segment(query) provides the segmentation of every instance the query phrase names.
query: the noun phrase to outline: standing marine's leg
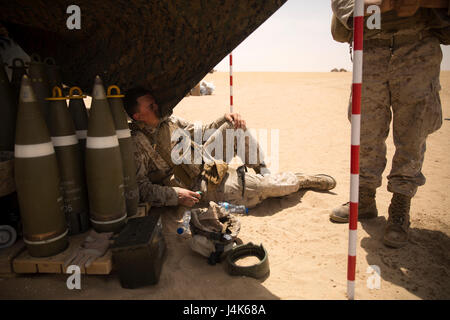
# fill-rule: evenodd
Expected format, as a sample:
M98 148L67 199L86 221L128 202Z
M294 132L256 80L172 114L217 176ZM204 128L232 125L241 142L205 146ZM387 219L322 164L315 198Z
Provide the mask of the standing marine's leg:
M393 196L389 210L389 217L383 242L390 247L400 247L407 244L410 221L410 206L411 198L417 193L417 188L425 183L425 178L421 171L426 147L426 139L429 134L439 129L442 124L442 111L439 93L440 87L439 82L440 64L443 57L438 39L434 37L429 36L420 40L401 46L394 51L393 60L392 98L393 114L393 124L394 142L396 149L393 159L392 168L388 178L388 191L392 192Z
M376 189L382 184L382 174L386 165L386 140L388 136L391 117L391 112L390 108L391 102L390 91L388 79L390 56L390 51L388 46L380 46L369 40L364 43L362 95L361 108L360 165L360 179L358 215L358 219L365 219L377 217L377 211L375 199ZM345 223L348 222L349 212L349 202L331 210L330 218L332 221ZM351 98L348 113L349 120L351 120Z

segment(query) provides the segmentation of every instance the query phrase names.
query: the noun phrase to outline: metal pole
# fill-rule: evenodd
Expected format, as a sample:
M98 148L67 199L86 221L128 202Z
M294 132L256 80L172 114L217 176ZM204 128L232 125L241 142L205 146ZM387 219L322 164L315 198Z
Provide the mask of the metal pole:
M364 11L364 0L355 0L354 15L353 19L354 32L353 45L354 49L353 64L352 104L351 127L351 168L350 191L349 237L348 254L347 287L347 293L348 299L353 300L355 296L356 251L357 241L358 202L359 200L359 161L360 139L361 98L362 81L363 47Z

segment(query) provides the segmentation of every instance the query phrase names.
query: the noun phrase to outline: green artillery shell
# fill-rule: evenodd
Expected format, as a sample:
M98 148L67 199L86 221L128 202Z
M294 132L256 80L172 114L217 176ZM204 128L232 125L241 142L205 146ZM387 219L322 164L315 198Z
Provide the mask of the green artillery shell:
M0 57L0 151L14 151L14 145L15 127L17 110L16 107L16 98L15 98L2 62Z
M85 154L86 142L88 123L88 115L85 104L83 98L87 97L82 93L81 88L75 87L71 87L69 93L69 112L73 120L75 127L77 137L79 141L82 157L82 159L85 159ZM74 92L78 89L79 94L75 95Z
M87 192L85 184L83 161L81 157L81 153L77 138L75 134L75 127L68 111L65 97L62 97L61 89L58 87L54 87L53 92L53 97L48 99L50 104L49 123L50 132L57 159L61 181L61 187L64 200L64 210L69 229L69 235L72 235L84 232L89 229L89 224L87 200Z
M44 61L46 65L46 69L49 86L51 88L55 87L56 86L61 87L62 85L62 79L60 67L55 62L54 58L48 57L44 60Z
M96 231L101 232L119 231L124 225L127 217L124 193L124 187L122 163L119 143L116 134L113 120L101 79L97 76L95 80L92 96L92 100L86 144L86 170L91 221L93 226Z
M117 137L118 137L121 152L123 169L124 174L125 194L127 213L128 216L136 215L139 201L139 191L136 179L136 166L134 158L134 146L132 141L122 100L123 95L120 94L120 89L116 86L110 86L107 93L108 100L115 125ZM110 93L113 88L117 89L117 94L113 95Z
M36 257L51 256L63 251L68 245L67 235L68 231L65 217L63 211L63 198L60 192L60 183L56 156L45 121L42 115L32 88L30 79L25 75L22 81L17 118L15 149L15 179L23 227L24 241L27 246L29 254Z
M40 107L42 113L47 124L48 124L49 108L49 104L46 98L50 97L51 91L49 86L48 81L45 64L40 61L40 57L37 55L32 55L32 59L29 64L28 73L30 77L33 89Z
M11 85L13 89L13 92L16 103L18 102L21 84L22 79L23 75L27 75L25 64L23 60L19 58L15 58L12 62L12 66L8 67L12 69Z

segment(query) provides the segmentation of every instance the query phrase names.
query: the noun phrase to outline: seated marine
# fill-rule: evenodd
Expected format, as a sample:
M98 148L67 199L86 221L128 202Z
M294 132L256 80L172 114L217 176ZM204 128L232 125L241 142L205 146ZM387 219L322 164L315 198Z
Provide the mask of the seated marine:
M137 169L137 178L141 202L147 202L155 206L173 206L180 205L191 207L202 201L223 201L252 208L267 198L285 196L296 192L300 189L312 189L324 191L333 189L336 185L335 178L322 174L317 175L295 174L291 172L270 173L264 162L264 157L258 144L256 142L256 160L251 161L250 143L256 141L245 127L245 122L238 113L228 113L210 124L199 127L176 116L161 117L158 104L150 91L140 86L127 91L124 100L124 107L132 121L130 128L135 147L135 157ZM245 134L245 155L238 151L233 137L231 147L225 142L226 130L240 131ZM240 157L245 165L237 168L228 165L228 161L221 161L219 153ZM201 161L191 161L193 156L190 152L186 159L186 150L181 148L182 144L190 151L199 152ZM173 150L181 150L185 161L181 161L173 156L181 153ZM202 144L196 143L192 137L200 135ZM211 153L205 146L218 146ZM247 167L252 168L256 173L247 171ZM186 136L176 134L181 130Z

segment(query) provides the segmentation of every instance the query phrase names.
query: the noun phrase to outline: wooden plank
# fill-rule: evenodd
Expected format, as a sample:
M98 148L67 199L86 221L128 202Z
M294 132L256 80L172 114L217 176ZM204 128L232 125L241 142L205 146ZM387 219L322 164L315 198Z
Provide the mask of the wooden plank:
M30 256L26 250L17 256L13 261L13 270L17 273L66 273L66 268L64 268L64 262L80 245L84 240L88 234L88 232L79 235L71 236L69 240L69 245L66 250L56 255L49 257L45 257L39 258ZM81 273L86 274L109 274L112 269L112 254L109 249L106 254L94 261L90 267L85 270L84 265L81 269Z
M25 250L25 245L23 241L22 240L18 240L15 244L8 248L0 249L0 276L8 274L13 273L12 263L14 258L20 254L21 252Z
M38 264L37 265L37 273L62 273L62 265L57 263L48 263L42 262Z
M88 267L85 273L94 275L97 274L107 274L111 273L112 267L112 254L111 250L108 250L106 254L95 261L92 265Z
M13 271L16 273L37 273L37 265L33 263L31 263L25 259L21 258L23 256L23 252L20 256L13 260Z

